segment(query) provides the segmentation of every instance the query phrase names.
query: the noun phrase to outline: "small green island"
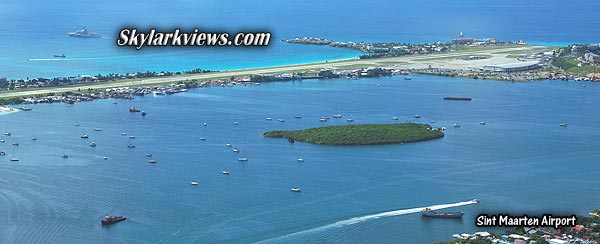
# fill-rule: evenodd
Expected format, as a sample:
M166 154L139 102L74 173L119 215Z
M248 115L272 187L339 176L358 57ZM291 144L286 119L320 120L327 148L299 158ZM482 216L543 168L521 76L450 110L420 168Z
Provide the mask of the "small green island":
M296 141L325 145L367 145L390 144L416 142L435 139L444 137L444 133L438 130L434 129L428 124L406 123L398 124L358 124L329 126L299 130L278 130L265 132L262 136L273 138L292 138Z

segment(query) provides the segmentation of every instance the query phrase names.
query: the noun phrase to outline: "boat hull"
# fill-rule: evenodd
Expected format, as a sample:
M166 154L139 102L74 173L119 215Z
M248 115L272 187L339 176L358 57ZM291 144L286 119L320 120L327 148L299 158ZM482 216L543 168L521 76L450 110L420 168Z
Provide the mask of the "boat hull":
M423 217L442 218L462 218L462 217L464 213L462 212L455 212L439 213L432 211L424 211L422 212L421 212Z

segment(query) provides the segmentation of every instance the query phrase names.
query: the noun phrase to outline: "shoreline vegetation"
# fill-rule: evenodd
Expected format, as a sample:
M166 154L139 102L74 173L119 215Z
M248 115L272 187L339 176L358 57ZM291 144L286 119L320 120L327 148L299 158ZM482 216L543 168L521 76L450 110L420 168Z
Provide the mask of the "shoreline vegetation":
M337 47L352 48L366 52L369 57L293 65L224 71L218 71L198 69L180 72L142 72L122 74L99 74L95 76L85 75L73 77L65 77L10 80L0 77L0 105L61 102L71 103L106 98L118 98L129 99L146 94L168 94L182 92L190 88L219 86L258 85L263 82L315 79L342 78L353 79L397 75L421 74L507 81L532 81L546 79L600 81L600 74L587 72L583 75L574 75L565 70L595 70L595 56L588 54L596 49L583 45L574 45L564 48L527 45L521 42L499 42L492 39L481 41L471 38L460 37L449 43L416 44L378 43L373 44L357 43L350 47L348 43L342 43L316 38L322 42L306 43L302 41L285 41L292 43L326 45ZM510 64L532 62L532 60L539 62L531 69L501 72L488 67L500 63ZM586 64L582 67L577 61Z
M563 226L557 229L550 227L518 227L509 229L502 233L490 233L486 231L477 232L472 234L461 233L463 234L453 234L454 241L435 242L435 244L482 244L505 243L528 243L545 244L568 243L578 243L595 244L600 243L600 216L596 214L600 213L600 209L589 212L589 216L577 216L577 222L575 226Z
M278 130L265 132L263 136L271 138L292 138L296 141L306 142L314 144L343 146L356 145L368 145L395 144L415 142L430 140L444 137L444 133L426 124L406 123L398 124L363 124L341 125L312 128L301 130Z

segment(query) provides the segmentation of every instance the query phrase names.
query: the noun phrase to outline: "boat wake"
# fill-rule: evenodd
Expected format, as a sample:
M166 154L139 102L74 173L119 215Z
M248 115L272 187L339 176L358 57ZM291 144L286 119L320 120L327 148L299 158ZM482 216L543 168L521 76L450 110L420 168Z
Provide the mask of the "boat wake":
M308 234L325 231L333 228L337 228L352 225L374 219L385 217L389 217L409 214L418 213L422 210L426 208L430 208L432 210L437 210L468 205L479 203L477 200L471 200L469 201L446 204L443 204L430 206L407 209L388 211L380 213L351 218L350 219L338 221L331 224L326 225L285 235L269 239L256 242L254 243L267 243L284 241L285 239Z
M71 59L61 58L31 58L27 60L30 61L64 61L69 60Z

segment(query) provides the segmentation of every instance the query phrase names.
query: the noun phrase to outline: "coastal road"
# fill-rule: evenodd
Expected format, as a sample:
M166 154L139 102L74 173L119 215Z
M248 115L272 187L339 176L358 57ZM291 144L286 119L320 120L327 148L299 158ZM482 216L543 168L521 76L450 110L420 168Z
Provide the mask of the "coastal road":
M350 67L366 66L397 66L405 69L416 68L422 68L428 65L439 65L445 68L452 68L459 69L468 67L458 61L453 61L452 57L457 57L469 55L481 55L500 56L505 57L507 52L523 51L524 52L540 50L548 47L536 46L512 46L504 48L497 48L485 50L469 51L463 51L451 53L420 55L415 55L378 59L351 59L339 61L325 62L284 66L226 71L198 74L163 77L156 77L132 81L124 81L116 83L104 83L84 84L80 86L60 87L52 87L19 91L6 91L0 92L0 98L23 97L52 93L58 93L88 89L105 89L119 87L134 87L150 85L162 83L175 83L179 81L190 80L194 79L199 80L206 80L226 77L256 75L274 73L283 73L301 70L315 70ZM486 61L489 63L499 62L499 59L491 59ZM481 61L477 64L482 65Z

